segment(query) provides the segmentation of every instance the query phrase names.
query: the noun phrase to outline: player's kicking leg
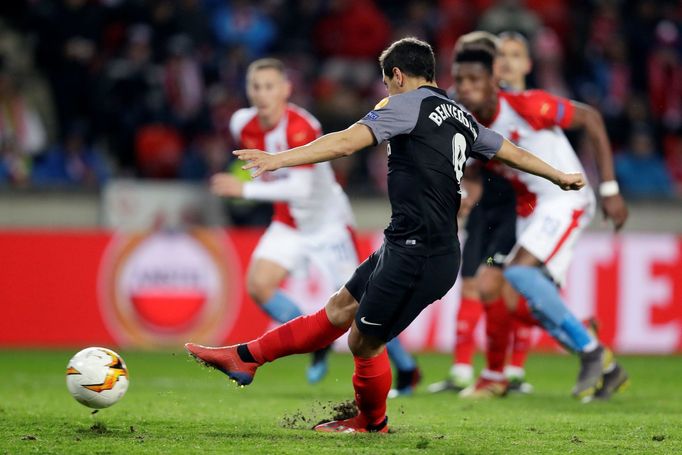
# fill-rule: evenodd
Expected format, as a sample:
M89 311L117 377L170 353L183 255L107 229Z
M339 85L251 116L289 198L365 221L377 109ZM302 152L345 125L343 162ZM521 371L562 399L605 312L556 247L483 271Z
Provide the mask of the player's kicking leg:
M208 347L188 342L185 347L189 354L201 363L224 373L238 385L244 386L252 382L258 368L265 363L274 361L278 358L294 354L310 353L328 346L347 331L357 310L358 303L345 287L332 296L324 308L313 314L296 318L267 332L256 340L243 344L220 347Z

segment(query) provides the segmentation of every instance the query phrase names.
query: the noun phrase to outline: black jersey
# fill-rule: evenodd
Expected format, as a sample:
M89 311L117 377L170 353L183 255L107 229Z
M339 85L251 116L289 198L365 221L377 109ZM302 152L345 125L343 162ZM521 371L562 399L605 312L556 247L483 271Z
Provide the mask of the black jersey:
M444 91L434 87L423 86L415 90L386 98L381 102L359 122L369 127L378 143L388 140L388 190L392 211L391 222L384 232L388 244L414 254L429 255L445 254L457 249L457 214L460 204L460 182L467 157L473 156L485 160L492 158L498 152L503 140L502 136L480 125L474 118L446 96Z

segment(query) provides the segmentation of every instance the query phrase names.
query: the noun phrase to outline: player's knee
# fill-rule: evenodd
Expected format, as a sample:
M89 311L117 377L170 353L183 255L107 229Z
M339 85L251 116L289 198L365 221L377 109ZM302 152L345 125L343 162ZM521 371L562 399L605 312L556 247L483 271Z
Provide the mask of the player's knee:
M477 275L477 289L481 297L484 302L490 302L499 298L501 294L502 287L504 282L504 277L501 270L498 268L487 268Z
M258 274L250 274L247 280L247 291L249 295L257 304L261 305L268 301L269 299L276 291L278 287L278 283L274 283L266 277Z
M341 328L346 328L350 327L355 317L359 304L348 291L343 287L330 298L325 308L330 322L335 326Z

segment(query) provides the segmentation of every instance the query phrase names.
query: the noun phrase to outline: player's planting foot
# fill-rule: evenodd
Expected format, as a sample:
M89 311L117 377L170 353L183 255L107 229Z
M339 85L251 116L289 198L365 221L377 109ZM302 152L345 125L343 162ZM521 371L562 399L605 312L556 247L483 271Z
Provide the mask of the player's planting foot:
M501 397L506 396L508 389L508 381L505 379L492 379L481 376L477 379L476 383L466 388L459 393L459 397L470 399L483 399Z
M421 372L418 367L413 369L405 371L398 371L396 384L396 388L394 388L389 391L388 398L395 398L399 396L409 396L413 394L416 387L421 380Z
M603 375L603 384L596 392L594 396L595 399L606 400L610 399L613 394L626 389L629 385L630 381L627 373L619 364L614 362L612 369Z
M577 398L584 400L589 400L602 385L602 380L604 369L612 363L613 357L611 351L599 345L597 348L587 353L580 353L580 368L576 384L572 391L572 395Z
M387 416L379 425L370 425L364 424L363 420L360 415L349 419L333 421L316 425L313 429L318 432L341 433L389 433L388 420Z
M245 386L252 382L259 364L255 362L247 362L242 359L239 354L237 345L221 347L208 347L192 343L185 343L185 350L198 362L208 367L216 369L224 373L239 386ZM247 354L250 355L247 350Z
M319 382L326 376L328 369L327 357L332 345L330 345L325 348L318 350L311 354L312 358L312 361L306 372L307 379L310 384L314 384Z

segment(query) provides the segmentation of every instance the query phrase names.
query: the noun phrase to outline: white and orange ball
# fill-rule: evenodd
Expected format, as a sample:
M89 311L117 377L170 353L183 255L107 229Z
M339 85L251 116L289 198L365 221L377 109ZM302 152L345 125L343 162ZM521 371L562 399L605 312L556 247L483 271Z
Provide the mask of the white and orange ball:
M127 367L121 356L109 349L98 347L91 347L82 350L73 356L67 365L66 376L67 387L72 396L80 403L91 408L98 409L109 407L119 401L127 391L129 380Z

